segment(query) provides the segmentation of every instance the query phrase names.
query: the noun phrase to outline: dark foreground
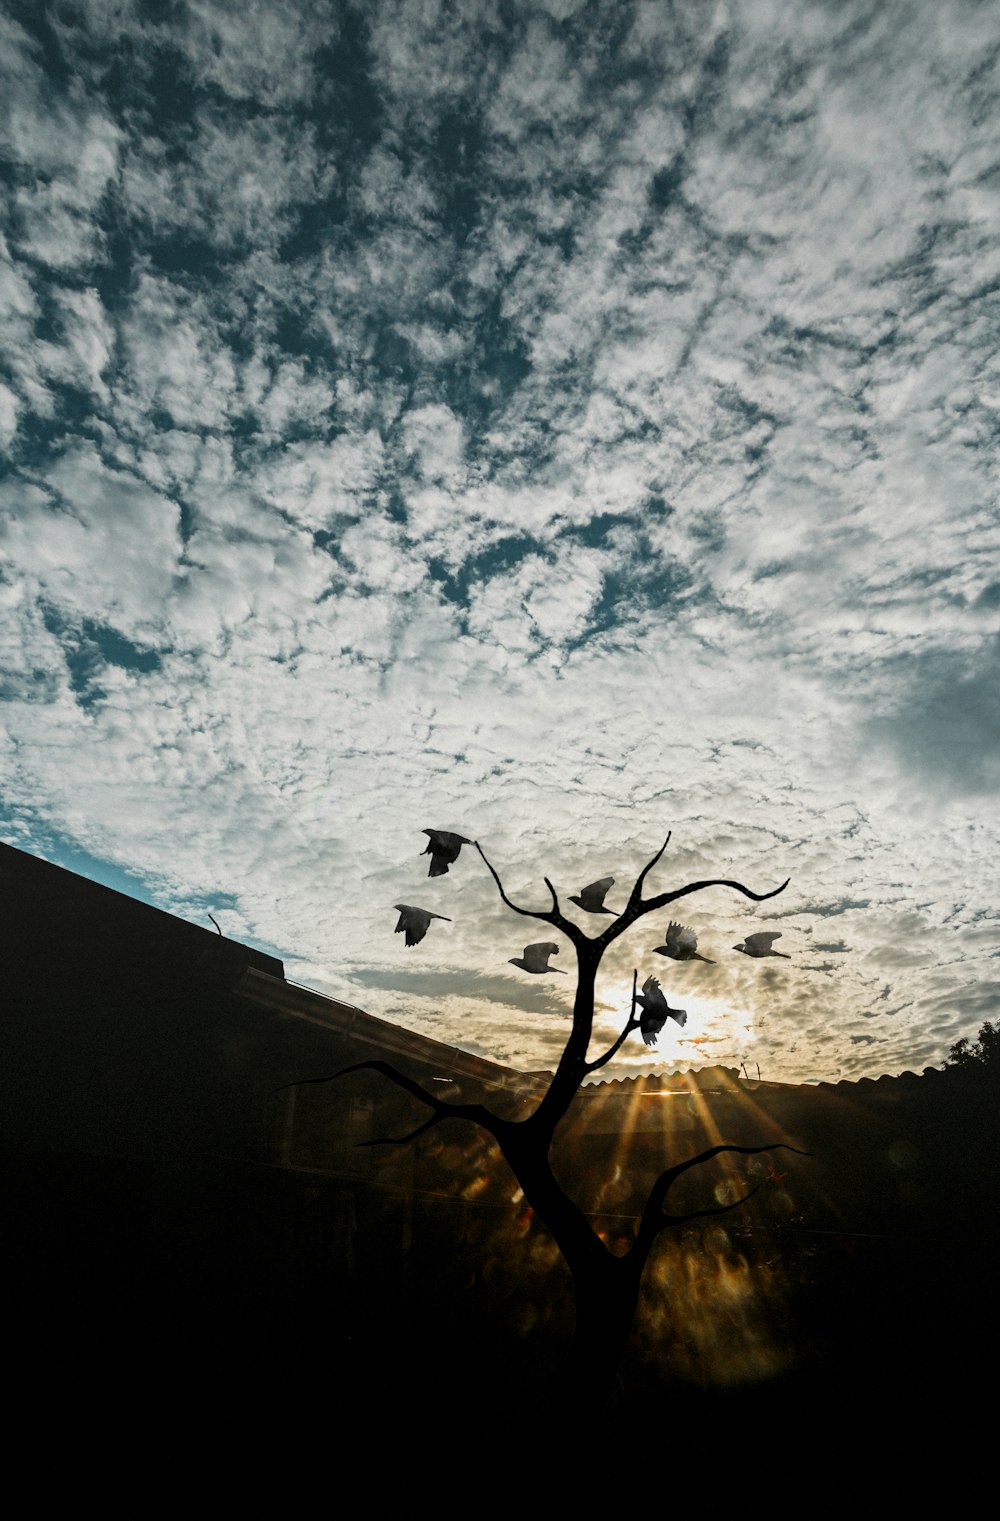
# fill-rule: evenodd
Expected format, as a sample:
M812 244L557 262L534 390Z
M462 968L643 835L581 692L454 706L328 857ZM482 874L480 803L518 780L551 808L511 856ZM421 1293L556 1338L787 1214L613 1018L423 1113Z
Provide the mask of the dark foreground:
M308 1475L335 1496L351 1473L377 1486L449 1493L472 1470L516 1489L524 1463L545 1462L546 1483L610 1482L648 1464L679 1493L695 1484L794 1485L835 1472L852 1493L931 1470L963 1484L983 1451L997 1329L995 1189L964 1230L929 1219L905 1236L829 1231L800 1216L686 1244L648 1299L608 1407L575 1424L567 1418L558 1365L570 1328L568 1295L560 1268L547 1260L526 1285L521 1263L481 1257L483 1239L464 1239L448 1202L412 1220L406 1262L379 1250L381 1200L345 1196L327 1181L262 1169L86 1157L7 1156L5 1169L7 1376L24 1442L41 1440L49 1458L28 1468L36 1499L68 1490L131 1503L197 1478L198 1492L260 1502Z

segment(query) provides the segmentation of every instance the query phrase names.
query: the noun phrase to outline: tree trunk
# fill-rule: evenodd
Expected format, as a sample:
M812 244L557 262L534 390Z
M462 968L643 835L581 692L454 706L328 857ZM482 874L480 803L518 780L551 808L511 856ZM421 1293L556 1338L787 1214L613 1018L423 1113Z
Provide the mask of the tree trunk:
M574 1286L576 1317L574 1334L562 1380L564 1395L568 1404L582 1412L596 1413L608 1402L633 1326L638 1300L639 1281L633 1264L626 1259L608 1255L602 1259L571 1267Z

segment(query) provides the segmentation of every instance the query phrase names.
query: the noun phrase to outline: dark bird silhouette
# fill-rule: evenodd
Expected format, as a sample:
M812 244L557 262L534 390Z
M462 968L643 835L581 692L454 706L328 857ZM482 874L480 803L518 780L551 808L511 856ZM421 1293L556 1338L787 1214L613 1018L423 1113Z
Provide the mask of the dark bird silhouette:
M649 976L643 985L642 993L636 996L636 1001L643 1010L640 1020L640 1032L646 1045L653 1046L657 1043L657 1036L664 1026L668 1017L672 1018L682 1027L686 1024L687 1014L684 1010L670 1008L660 986L658 979Z
M463 844L473 843L468 839L454 832L429 829L422 830L429 838L429 842L422 854L430 854L432 858L428 873L429 878L448 873L449 866L457 859Z
M780 932L759 932L746 936L744 941L734 946L733 949L756 959L769 956L781 957L785 959L792 959L785 953L778 952L772 949L773 943L776 939L781 938Z
M509 958L510 963L530 973L541 974L550 972L566 974L563 969L547 965L550 956L558 953L559 947L556 943L544 942L525 946L522 958Z
M604 898L616 879L612 876L608 876L582 888L579 895L571 895L569 901L577 905L589 913L601 913L610 914L614 912L604 906Z
M655 948L655 952L679 961L699 960L714 965L715 963L697 952L697 935L694 931L676 922L670 922L664 944Z
M447 917L418 907L396 904L394 906L400 915L398 922L395 928L395 933L405 932L405 945L410 947L420 942L425 937L431 919L442 919L448 922L453 922Z

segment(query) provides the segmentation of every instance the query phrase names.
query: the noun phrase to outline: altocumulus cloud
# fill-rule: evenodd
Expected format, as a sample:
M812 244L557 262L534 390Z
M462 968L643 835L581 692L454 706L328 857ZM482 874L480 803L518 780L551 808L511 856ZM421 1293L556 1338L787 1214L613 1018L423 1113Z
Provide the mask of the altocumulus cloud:
M522 902L545 904L544 871L568 894L607 873L625 882L673 828L659 881L734 875L761 889L794 879L766 910L716 891L683 906L714 966L648 963L664 924L615 947L599 991L602 1030L614 1034L637 962L691 1012L687 1034L664 1034L659 1061L755 1060L769 1077L822 1078L922 1067L995 1008L998 561L995 456L998 409L998 49L988 6L841 5L435 4L190 0L173 8L89 0L63 12L10 2L3 13L0 438L9 462L0 490L0 635L5 720L0 755L5 838L112 878L122 871L158 902L279 949L294 974L383 1015L532 1068L552 1061L570 1006L562 977L532 987L506 964L531 936L501 908L474 855L428 884L421 826L479 837ZM453 917L408 953L392 935L392 904L403 898ZM754 928L780 928L790 960L756 964L728 949Z

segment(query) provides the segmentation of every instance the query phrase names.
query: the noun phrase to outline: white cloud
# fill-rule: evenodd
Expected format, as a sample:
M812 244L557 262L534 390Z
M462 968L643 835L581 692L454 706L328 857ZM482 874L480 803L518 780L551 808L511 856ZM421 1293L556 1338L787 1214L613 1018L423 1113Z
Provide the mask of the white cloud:
M178 427L197 429L223 425L229 416L237 389L236 369L232 355L219 339L208 303L165 280L143 275L121 330L128 382L116 390L117 409L124 423L143 432L149 411L158 407L167 412Z
M90 618L108 624L142 643L158 634L180 555L179 516L176 505L127 474L108 469L91 445L80 445L67 451L45 474L44 487L7 482L0 497L5 515L0 531L8 557L43 596L71 618Z
M313 0L305 7L290 0L255 0L241 5L237 14L225 0L188 0L192 27L182 35L194 77L211 79L232 98L261 100L273 105L284 105L307 98L315 84L316 53L322 44L336 44L337 18L335 9L321 0Z
M21 405L18 396L6 385L0 382L0 442L5 447L9 447L13 441L17 431L18 417L21 410Z
M327 442L312 441L287 445L278 457L265 463L258 474L259 486L267 500L311 528L322 528L338 517L357 517L364 509L368 498L376 486L383 466L383 445L378 432L370 429L363 433L350 431Z
M34 352L39 371L46 377L90 391L102 401L107 401L108 391L101 376L110 362L114 338L97 291L92 288L81 290L53 290L52 299L60 313L61 342L42 341L36 344Z
M321 196L330 176L321 173L310 132L297 132L290 124L261 119L246 124L204 113L199 119L190 157L179 162L169 145L145 138L139 152L131 154L123 172L123 190L132 213L145 218L161 236L184 228L224 247L248 241L260 245L277 239L290 229L290 210L296 203Z
M8 96L2 131L13 160L31 171L31 179L17 187L14 196L16 239L21 248L43 263L63 270L91 261L100 254L103 238L96 219L101 201L117 173L122 132L96 105L89 104L79 93L58 99L51 98L37 70L24 65Z
M759 1059L765 1076L831 1077L924 1064L985 1014L997 831L991 666L997 622L995 249L996 80L984 64L985 7L882 8L863 27L823 6L634 7L625 44L604 12L558 0L515 20L497 6L375 5L364 51L327 6L193 4L159 18L92 0L53 22L73 83L44 73L45 52L7 24L8 148L20 175L0 258L1 424L19 471L5 483L0 631L9 672L4 787L12 807L151 880L172 904L225 890L241 933L281 947L340 996L433 1033L542 1065L556 1054L572 979L533 989L506 964L535 933L505 913L471 851L445 879L427 881L421 827L452 827L486 841L515 893L544 904L546 870L564 892L611 872L620 891L672 826L660 883L720 875L790 890L757 910L720 888L683 904L716 968L658 968L712 1060ZM422 898L455 921L410 954L392 936L392 903ZM665 923L615 948L600 993L613 1012ZM758 967L728 949L752 927L779 927L792 960ZM166 58L189 88L147 125L147 83ZM104 67L116 38L134 61L127 87ZM115 656L108 628L160 661ZM326 71L326 46L349 65L350 85Z
M406 414L403 420L405 447L416 456L419 473L425 481L452 481L459 475L463 460L463 430L461 422L447 406L436 404L422 407Z

